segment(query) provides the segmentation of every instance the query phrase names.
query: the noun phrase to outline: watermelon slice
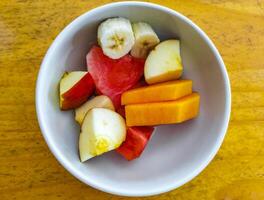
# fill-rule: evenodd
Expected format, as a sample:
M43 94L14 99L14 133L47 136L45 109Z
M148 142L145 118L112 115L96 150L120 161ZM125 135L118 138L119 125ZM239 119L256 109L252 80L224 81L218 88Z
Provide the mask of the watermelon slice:
M146 127L141 126L143 127L129 127L127 131L126 140L122 143L120 147L116 149L116 151L128 160L132 160L140 156L147 144L147 143L151 136L154 130L154 127L150 127L144 126Z
M87 61L87 67L95 83L96 87L96 91L101 93L111 98L116 108L116 109L120 107L121 103L121 94L132 87L137 84L144 72L144 66L145 60L132 57L131 55L127 55L119 59L112 59L104 55L102 49L97 46L93 46L87 55L86 59Z

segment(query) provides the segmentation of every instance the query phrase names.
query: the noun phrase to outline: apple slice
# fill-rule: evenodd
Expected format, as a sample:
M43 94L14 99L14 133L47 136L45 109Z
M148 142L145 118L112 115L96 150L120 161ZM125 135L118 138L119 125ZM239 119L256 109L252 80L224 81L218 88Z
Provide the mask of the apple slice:
M65 72L63 76L60 81L60 107L62 110L66 110L78 107L82 104L91 96L94 91L95 87L93 80L91 76L88 72L78 71L74 71L76 72Z
M154 50L152 50L148 57L147 57L144 68L144 73L145 79L148 84L152 84L177 79L182 75L183 69L180 53L180 44L179 40L166 40L157 45Z
M90 100L85 103L79 107L80 108L75 109L75 120L81 125L84 118L87 112L93 108L106 108L114 111L115 109L113 104L110 98L104 95L99 95L101 96L97 96Z
M117 113L111 110L103 108L92 108L86 115L83 122L81 129L81 133L79 139L79 148L80 158L82 162L83 162L95 156L97 156L114 149L118 148L126 138L126 127L124 119Z

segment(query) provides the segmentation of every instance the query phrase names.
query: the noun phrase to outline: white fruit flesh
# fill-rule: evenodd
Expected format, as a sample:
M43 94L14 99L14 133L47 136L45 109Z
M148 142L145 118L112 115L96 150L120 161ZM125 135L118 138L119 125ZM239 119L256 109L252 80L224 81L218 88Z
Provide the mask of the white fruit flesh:
M75 110L75 120L80 124L82 124L82 122L87 112L93 108L106 108L112 110L114 110L115 109L113 104L110 98L104 95L99 95L101 96L97 96L83 104L83 105L76 109Z
M131 55L138 58L146 58L150 50L152 50L160 41L157 35L149 24L141 22L137 22L139 23L133 23L132 26L134 33L135 39L135 43L131 51Z
M134 44L134 36L132 28L130 21L124 18L119 17L117 18L112 18L108 19L100 24L98 28L98 32L97 34L99 45L102 47L104 54L113 59L117 59L127 54L131 49Z
M146 60L144 69L144 73L145 79L148 84L150 84L167 81L177 79L182 75L183 68L182 65L180 53L180 42L177 40L167 40L163 42L162 42L156 46L154 50L152 50Z
M79 140L79 150L81 161L83 162L95 156L100 155L106 152L110 151L119 147L125 139L126 135L126 128L124 119L117 113L111 110L103 108L93 108L87 113L85 117L81 128L81 132Z
M60 82L60 93L61 95L68 91L69 90L80 80L88 73L86 72L80 71L77 71L73 72L66 72L63 76Z

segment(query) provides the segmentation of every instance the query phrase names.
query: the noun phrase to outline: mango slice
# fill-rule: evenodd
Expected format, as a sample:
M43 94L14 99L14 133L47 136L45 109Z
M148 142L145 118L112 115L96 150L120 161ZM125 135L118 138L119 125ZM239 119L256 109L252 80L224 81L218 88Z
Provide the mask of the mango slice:
M190 80L178 80L174 81L171 81L153 85L143 87L130 90L123 93L121 99L121 104L124 105L142 103L158 102L162 101L166 101L175 100L190 94L192 93L192 81Z
M165 124L171 124L183 122L187 120L191 119L197 116L199 112L199 107L200 97L198 93L193 93L189 95L177 100L173 101L162 102L150 103L135 104L127 105L125 107L126 118L126 122L127 126L147 126Z

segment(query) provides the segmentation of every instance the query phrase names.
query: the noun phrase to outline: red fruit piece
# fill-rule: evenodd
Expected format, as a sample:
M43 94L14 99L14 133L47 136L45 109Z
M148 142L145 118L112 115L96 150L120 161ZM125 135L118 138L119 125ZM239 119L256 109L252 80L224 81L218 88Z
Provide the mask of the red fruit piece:
M95 87L94 81L93 80L91 76L88 72L69 90L63 94L62 95L63 100L60 105L62 110L66 110L76 108L78 107L88 100L89 97L93 94Z
M119 148L118 148L115 150L128 160L132 160L140 156L146 146L148 141L154 130L154 127L143 126L141 127L129 127L127 131L126 139Z
M102 49L97 46L93 46L87 55L86 60L87 58L87 68L91 75L94 80L97 90L111 98L116 108L116 109L120 107L121 103L121 94L127 90L133 87L139 81L142 76L144 72L144 66L145 60L132 57L131 55L127 55L119 59L112 59L104 55Z

